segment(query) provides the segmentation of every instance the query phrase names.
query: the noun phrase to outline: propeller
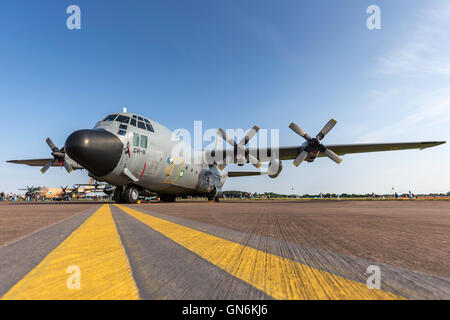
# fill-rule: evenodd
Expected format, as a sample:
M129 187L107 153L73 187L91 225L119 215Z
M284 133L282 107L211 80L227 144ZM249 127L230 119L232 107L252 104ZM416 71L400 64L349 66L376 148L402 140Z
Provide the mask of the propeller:
M240 162L245 159L245 161L250 163L256 167L256 168L260 168L262 164L256 157L248 153L248 150L245 149L245 147L250 140L258 133L259 127L255 125L253 128L251 128L239 143L232 139L226 134L224 130L220 128L217 132L219 136L232 146L233 146L234 150L234 154L238 161ZM227 165L226 163L222 163L217 166L222 171Z
M76 185L74 185L72 189L72 193L77 194L79 194L79 189L80 187Z
M304 130L294 123L290 123L289 128L291 129L306 140L307 144L293 162L295 166L299 166L307 157L309 153L318 153L319 151L323 153L332 160L338 164L339 164L343 161L338 155L321 143L321 141L333 128L338 121L331 119L314 138L308 135Z
M26 188L27 189L20 189L18 190L28 191L24 194L27 196L31 196L33 194L34 190L34 186L29 187L28 185Z
M63 196L65 196L69 193L67 192L68 186L65 187L61 186L61 188Z
M51 160L40 170L43 175L50 167L53 164L57 162L66 169L67 172L70 173L74 170L73 169L69 163L65 160L65 153L64 148L59 149L56 146L50 138L47 138L46 141L52 151L51 153L53 157L53 159Z
M27 193L26 191L25 196L31 197L33 199L37 198L37 194L38 194L41 188L40 187L36 187L32 186L30 188L28 185L26 189L19 189L22 190L27 190Z

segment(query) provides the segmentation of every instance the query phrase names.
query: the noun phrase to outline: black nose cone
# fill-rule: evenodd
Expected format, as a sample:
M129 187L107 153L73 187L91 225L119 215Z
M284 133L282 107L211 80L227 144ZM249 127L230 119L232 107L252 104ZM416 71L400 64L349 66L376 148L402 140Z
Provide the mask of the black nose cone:
M103 130L78 130L80 131L73 132L67 139L65 143L65 151L69 157L81 165L97 177L102 177L112 172L119 162L121 157L124 146L120 139L110 132Z

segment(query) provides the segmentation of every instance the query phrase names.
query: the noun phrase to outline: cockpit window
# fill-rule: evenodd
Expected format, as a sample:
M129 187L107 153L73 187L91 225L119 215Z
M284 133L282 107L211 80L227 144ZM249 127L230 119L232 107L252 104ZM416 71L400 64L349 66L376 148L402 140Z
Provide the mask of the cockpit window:
M130 117L122 115L119 115L116 119L116 121L124 123L128 123L130 119Z
M144 119L142 117L138 116L138 120L143 121Z
M133 133L133 145L137 147L139 147L139 136L140 138L139 134Z
M146 127L148 131L153 132L154 132L152 125L150 123L146 123Z
M145 130L146 128L144 122L140 121L138 123L138 127Z
M146 123L150 123L148 119L144 118L144 120Z
M120 129L127 130L127 125L123 124L122 123L119 127Z
M112 121L116 118L117 114L110 114L112 115L108 115L103 121Z
M130 121L130 123L132 126L136 126L136 119L133 119L133 117Z
M141 141L140 146L143 148L147 148L147 136L143 135L141 135Z

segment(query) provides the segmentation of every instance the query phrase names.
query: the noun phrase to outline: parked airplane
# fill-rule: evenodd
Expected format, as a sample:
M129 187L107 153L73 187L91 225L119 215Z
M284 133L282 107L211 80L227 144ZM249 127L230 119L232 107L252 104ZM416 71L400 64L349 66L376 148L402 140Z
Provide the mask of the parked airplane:
M259 168L262 162L270 162L266 174L275 179L282 170L282 160L294 159L294 165L298 166L304 161L313 162L316 158L325 156L339 164L342 160L340 156L347 154L410 149L424 149L445 143L445 141L371 144L323 145L321 141L337 122L332 118L314 138L310 136L293 122L289 127L306 140L302 145L297 146L273 148L247 148L247 143L259 130L258 126L253 127L239 143L228 137L222 128L218 130L218 135L234 147L230 159L228 150L204 150L202 163L194 163L184 156L172 158L172 150L180 142L172 140L172 132L161 124L136 114L129 113L125 112L110 114L96 124L93 129L78 130L69 135L63 148L57 148L50 138L45 139L51 149L53 158L26 160L12 160L7 162L35 166L43 166L40 172L45 173L50 166L64 166L69 173L74 169L86 169L91 177L99 181L105 181L115 187L113 199L118 203L136 203L140 196L158 194L162 202L173 202L178 195L206 196L210 200L218 200L227 177L249 176L265 174L260 172L228 172L227 174L218 172L228 164L236 163L240 165L250 163Z
M27 187L27 189L18 189L21 190L27 190L26 194L25 192L25 197L29 198L33 200L45 199L49 199L64 200L71 196L72 192L72 189L67 186L65 187L61 186L60 188L38 187Z
M111 194L113 190L111 192L111 187L104 183L100 183L100 184L92 178L91 178L87 184L75 184L72 189L72 193L76 195L85 195L91 193L103 192L109 195Z
M21 190L26 190L25 197L29 198L33 200L45 199L64 200L69 200L75 196L77 197L84 196L90 193L101 192L105 192L109 187L105 184L99 184L98 182L91 178L88 184L76 184L72 187L65 187L61 186L60 188L38 187L28 187L28 185L26 189L18 189Z

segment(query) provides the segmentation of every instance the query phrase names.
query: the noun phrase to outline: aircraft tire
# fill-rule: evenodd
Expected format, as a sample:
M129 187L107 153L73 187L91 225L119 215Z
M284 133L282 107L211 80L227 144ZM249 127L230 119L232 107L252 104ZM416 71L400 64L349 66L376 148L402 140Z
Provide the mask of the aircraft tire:
M176 200L176 195L164 194L166 195L160 195L160 201L163 202L175 202Z
M125 203L129 203L132 204L137 203L137 202L139 199L139 192L137 188L133 186L129 186L123 194L123 197L122 197Z
M122 198L123 193L119 190L122 188L117 187L114 192L113 196L113 200L117 203L123 203L122 199L123 197Z

